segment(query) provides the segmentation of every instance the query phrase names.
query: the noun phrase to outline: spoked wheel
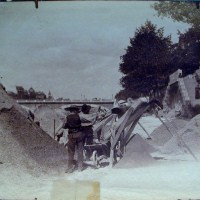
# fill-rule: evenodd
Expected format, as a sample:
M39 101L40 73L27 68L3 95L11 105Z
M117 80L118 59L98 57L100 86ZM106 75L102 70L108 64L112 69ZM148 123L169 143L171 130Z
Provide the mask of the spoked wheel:
M118 141L115 148L115 160L117 161L123 157L123 153L121 149L121 141Z

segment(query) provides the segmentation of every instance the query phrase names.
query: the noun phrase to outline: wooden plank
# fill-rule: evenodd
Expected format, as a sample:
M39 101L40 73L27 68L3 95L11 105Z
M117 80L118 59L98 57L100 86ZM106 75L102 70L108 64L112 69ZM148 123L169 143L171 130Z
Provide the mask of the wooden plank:
M118 130L117 131L113 141L111 144L111 149L112 149L114 148L116 144L119 139L122 132L125 127L126 124L129 119L129 118L133 111L133 109L131 106L127 111L122 117L123 117L123 121L121 123L121 125L120 125Z
M134 109L133 114L132 112L132 117L134 115L138 116L139 115L137 114L142 115L150 106L151 105L145 102L143 102L139 105L138 106L138 107ZM133 119L132 120L131 116L127 122L126 126L130 125L132 123ZM136 116L135 119L137 118Z
M150 106L150 104L143 104L142 107L140 107L134 111L134 112L131 116L127 124L131 122L132 122L132 124L129 130L126 131L125 139L126 143L129 139L134 129L140 118L143 114Z
M110 153L109 166L112 167L113 167L115 159L115 154L114 149L111 149L110 147ZM114 125L112 123L112 126L110 128L111 135L110 140L111 146L112 144L116 134L116 129ZM118 115L115 115L115 119L116 117ZM113 122L114 124L114 119Z
M117 131L115 138L113 142L113 144L111 144L111 149L113 149L120 137L120 135L123 129L128 126L139 117L148 109L150 105L148 103L144 102L142 102L140 101L137 105L138 107L134 110L133 106L132 108L131 106L128 111L124 114L123 118L123 122L122 120L121 125Z
M95 125L93 130L94 134L98 132L102 127L110 121L112 120L113 116L114 115L111 115L107 117L107 118L100 122L101 123L95 124Z
M128 130L126 130L125 135L126 133L125 140L125 144L126 146L130 138L137 123L139 119L133 122Z
M137 109L139 109L142 104L145 103L145 104L147 103L140 100L142 99L138 99L138 101L137 99L135 103L134 101L134 103L126 112L125 114L124 112L124 115L116 122L115 127L116 130L120 127L126 116L126 115L127 111L131 108L133 110L133 114ZM132 123L132 122L129 118L128 123L128 124ZM128 126L127 124L126 126Z
M124 147L123 147L124 149L126 145L128 140L129 140L133 130L134 130L136 124L141 116L150 106L151 105L145 102L139 101L138 100L137 104L134 104L134 106L129 108L126 113L122 116L114 126L113 129L113 134L111 138L111 154L110 162L113 162L109 164L112 166L113 165L114 155L114 149L116 144L120 138L121 135L124 129L128 126L130 126L130 128L126 130L123 143L124 143ZM137 105L137 109L136 107Z
M118 119L118 120L114 125L115 130L117 130L121 125L126 117L126 114L127 112L129 109L126 111L126 113L124 113L124 115Z
M114 149L110 149L110 153L109 164L110 167L113 167L114 163ZM113 136L115 135L115 133L114 129L111 129L111 136L110 141L112 145L114 138Z
M112 168L114 164L114 150L112 148L110 152L110 157L109 166Z
M109 123L109 128L108 128L110 134L108 134L107 135L108 131L106 132L104 132L104 128L102 128L101 132L101 136L103 140L108 140L111 136L112 133L111 130L113 127L113 125L117 116L118 115L113 114L112 117L113 118L109 121L110 125ZM106 138L106 134L107 136ZM109 138L108 136L109 135Z

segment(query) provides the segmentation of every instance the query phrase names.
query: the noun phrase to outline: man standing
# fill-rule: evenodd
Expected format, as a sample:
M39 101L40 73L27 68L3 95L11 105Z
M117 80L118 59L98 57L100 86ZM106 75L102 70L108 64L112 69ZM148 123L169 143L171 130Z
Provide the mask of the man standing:
M78 171L82 171L83 167L83 151L84 139L84 135L82 131L81 122L78 112L79 112L79 108L74 106L72 106L66 109L66 110L70 111L70 114L67 116L66 121L63 125L64 130L65 129L68 129L68 141L66 145L67 145L68 149L68 170L65 172L70 173L71 173L74 171L75 167L74 159L75 153L76 150L77 152L77 157L78 167Z
M94 114L90 113L91 106L86 104L83 104L82 108L81 109L82 113L80 113L80 117L81 121L82 129L85 136L85 143L86 145L90 145L93 144L93 125L95 122L97 118L97 114L93 113Z

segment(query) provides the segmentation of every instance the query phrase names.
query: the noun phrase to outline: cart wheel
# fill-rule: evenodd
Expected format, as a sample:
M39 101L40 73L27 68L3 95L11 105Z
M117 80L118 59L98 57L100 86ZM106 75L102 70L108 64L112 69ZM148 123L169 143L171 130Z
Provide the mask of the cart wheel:
M116 145L116 150L119 150L121 147L121 142L119 140Z
M117 162L118 162L118 160L122 158L123 155L121 151L121 143L122 142L118 141L114 150L114 161Z
M93 165L98 168L99 164L97 157L98 159L97 152L98 151L93 151L92 157Z

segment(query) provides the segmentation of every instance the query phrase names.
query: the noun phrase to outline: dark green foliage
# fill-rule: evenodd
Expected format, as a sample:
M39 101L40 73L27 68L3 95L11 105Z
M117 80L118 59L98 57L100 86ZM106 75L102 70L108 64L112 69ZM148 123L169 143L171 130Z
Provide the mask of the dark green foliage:
M119 100L126 100L130 97L134 99L137 99L139 97L138 94L137 95L134 91L128 90L122 90L118 92L115 96L116 99Z
M171 36L164 37L164 28L157 29L156 25L153 25L149 20L144 25L137 29L136 29L134 37L130 39L130 46L127 47L125 55L121 56L121 61L119 70L126 76L122 77L120 82L125 91L129 91L128 94L131 91L138 96L150 96L150 95L158 97L161 93L160 91L166 87L168 81L169 69L171 50Z
M183 76L194 73L196 69L198 69L200 62L200 26L195 26L197 27L193 27L189 28L187 32L183 33L179 33L179 42L173 46L173 50L172 55L171 62L174 67L174 71L178 69L176 68L179 68L183 70Z
M179 2L167 1L163 1L161 2L156 2L153 6L153 8L157 11L157 15L162 17L166 17L171 18L175 21L187 23L193 25L200 25L200 9L197 9L197 8L194 2Z
M191 25L191 29L190 27L187 32L183 33L179 33L179 41L178 43L173 45L173 49L171 61L172 70L173 72L177 70L179 68L183 70L183 76L194 73L195 70L199 67L200 61L200 9L197 9L197 8L194 2L172 2L168 1L170 2L158 2L154 3L152 7L157 11L157 16L172 18L174 21L183 22Z

